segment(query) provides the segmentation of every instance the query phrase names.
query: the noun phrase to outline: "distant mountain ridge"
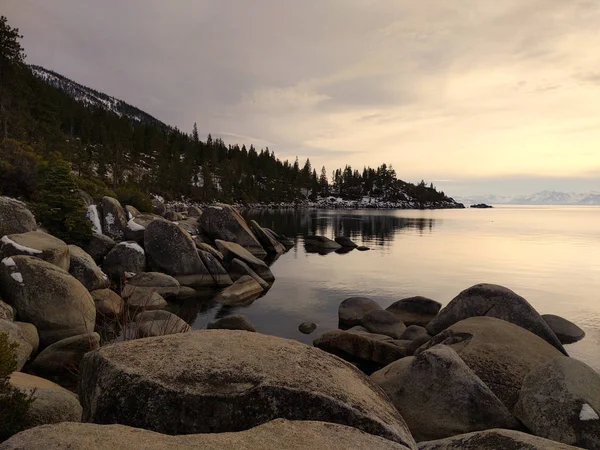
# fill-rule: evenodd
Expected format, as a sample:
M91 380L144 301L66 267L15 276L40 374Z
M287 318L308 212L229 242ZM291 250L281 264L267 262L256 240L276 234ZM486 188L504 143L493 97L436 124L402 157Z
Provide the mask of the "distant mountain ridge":
M121 100L80 84L62 75L38 65L30 65L29 67L34 75L50 85L66 93L79 102L87 106L101 108L105 110L110 111L120 116L125 116L137 122L153 124L166 127L167 125L144 111Z
M504 204L537 205L600 205L600 191L593 191L586 193L569 193L550 190L545 190L529 195L506 196L490 195L476 195L454 198L459 202L471 204L471 203Z

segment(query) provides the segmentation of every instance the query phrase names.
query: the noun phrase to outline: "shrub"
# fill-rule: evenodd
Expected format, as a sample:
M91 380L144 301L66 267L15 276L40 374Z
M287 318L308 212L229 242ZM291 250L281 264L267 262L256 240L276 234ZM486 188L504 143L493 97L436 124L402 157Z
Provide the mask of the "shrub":
M107 187L105 183L100 180L91 178L85 178L75 177L75 181L78 187L82 190L89 194L96 202L100 201L104 196L115 197L115 193L109 188Z
M0 333L0 442L25 429L28 424L28 413L31 405L35 399L33 393L27 394L12 386L9 381L10 374L16 370L17 366L17 361L15 350L18 344L9 342L7 333Z
M123 206L130 205L142 212L152 212L152 201L150 195L142 191L138 188L134 186L121 186L115 190L116 197Z
M39 156L35 154L32 148L24 143L11 139L4 139L0 141L0 190L2 194L12 197L22 197L29 198L34 191L37 183L38 166L40 162Z

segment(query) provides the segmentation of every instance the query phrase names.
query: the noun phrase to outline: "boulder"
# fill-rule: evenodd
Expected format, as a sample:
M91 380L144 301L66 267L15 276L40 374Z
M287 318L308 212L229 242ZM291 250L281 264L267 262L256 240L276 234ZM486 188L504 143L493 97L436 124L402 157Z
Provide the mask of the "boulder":
M575 324L559 316L550 314L546 314L541 316L555 334L562 344L569 344L577 342L585 337L585 332Z
M363 317L366 313L372 310L381 310L381 306L369 298L361 297L350 297L341 302L338 311L339 322L345 326L350 327L360 324Z
M172 434L217 433L245 430L277 418L331 422L354 427L413 448L415 444L402 418L377 386L342 360L293 340L235 330L202 330L181 334L123 342L87 354L82 363L79 389L83 408L83 422L118 423Z
M39 335L37 329L33 324L25 322L21 322L17 321L18 322L14 322L22 331L25 338L32 348L32 354L38 353L39 345Z
M252 278L265 290L269 289L270 287L269 283L268 283L257 275L246 263L236 258L230 262L229 267L229 274L234 282L235 281L244 276L249 276Z
M166 207L163 202L157 199L153 199L152 202L153 213L163 217L166 212Z
M32 346L21 328L13 322L0 319L0 334L7 334L9 343L16 343L17 345L15 352L17 365L16 370L18 371L22 369L22 368L28 360L32 353Z
M449 347L438 345L420 353L415 357L406 357L387 366L371 375L371 379L381 386L404 419L417 442L448 437L458 434L494 428L518 428L519 424L509 411L480 378L473 373L456 352Z
M144 243L144 236L146 227L153 221L157 220L166 221L163 217L153 214L144 213L132 218L128 221L127 226L125 230L125 239L138 242L142 246Z
M150 262L150 266L156 270L174 276L179 276L194 275L203 276L210 275L207 269L202 262L199 256L191 236L176 225L167 221L154 220L146 227L144 238L145 248Z
M226 287L232 285L233 281L230 276L217 258L211 253L202 250L198 250L198 253L202 261L208 270L212 277L216 286L221 287Z
M21 320L35 324L40 337L40 345L44 347L65 338L76 335L88 333L94 330L96 312L94 303L88 291L80 282L67 272L50 263L31 256L15 256L8 259L13 262L11 265L0 264L0 287L3 297L15 307Z
M124 309L124 301L120 296L110 289L102 289L93 291L90 293L94 301L97 313L97 319L101 318L109 320L122 314Z
M70 376L76 378L80 362L85 353L100 348L100 337L98 333L92 333L84 334L70 337L54 343L47 347L41 352L37 356L31 365L31 369L37 374L46 378Z
M234 242L248 251L253 255L261 258L266 256L266 252L243 218L235 209L228 205L219 204L205 208L202 215L199 220L200 227L211 239Z
M197 235L199 232L199 222L198 218L194 217L183 219L179 219L176 224L180 227L179 228L191 235Z
M96 233L92 233L91 237L84 249L94 260L97 264L101 264L105 257L116 244L116 242L111 238L105 235Z
M103 270L113 281L120 282L123 277L124 273L129 272L135 274L146 271L146 257L144 249L135 242L129 241L125 241L118 244L107 254L102 265Z
M349 238L345 236L337 236L334 241L343 247L352 248L356 248L359 246L355 243Z
M49 262L64 270L69 271L69 250L67 244L61 240L41 231L32 231L21 234L15 234L4 236L0 239L1 243L0 250L0 259L18 255L25 255L34 256Z
M189 217L193 217L197 218L201 217L202 213L202 209L196 206L189 206L187 209L187 213Z
M106 196L102 198L100 206L102 231L106 235L117 241L123 240L125 236L125 232L128 221L125 211L119 202L119 201L111 197Z
M228 433L210 433L173 436L121 425L100 425L84 423L64 423L43 427L39 427L17 434L4 443L2 449L7 450L35 449L56 450L70 449L75 450L112 450L122 448L133 450L159 450L168 449L213 450L233 449L250 450L298 450L315 449L344 450L348 449L407 450L411 448L380 437L365 433L355 428L342 425L313 421L290 421L283 419L277 419L245 431Z
M427 338L428 341L432 336L429 335L424 327L416 325L409 325L399 339L413 341L420 338Z
M0 300L0 320L14 321L15 317L15 312L12 306Z
M64 422L78 422L81 420L82 408L76 395L60 386L48 380L28 374L20 372L13 372L10 376L9 382L12 386L29 395L33 393L34 399L27 413L27 427L30 428L48 424L54 424ZM31 446L26 445L20 448L47 448L45 445L39 446L35 445ZM2 443L0 447L4 448L7 443Z
M236 314L224 317L208 323L207 329L218 329L241 330L255 332L256 330L254 326L245 316Z
M250 227L254 234L258 239L261 244L268 253L279 254L285 253L286 249L278 240L274 238L267 232L255 221L251 220L249 223Z
M358 246L356 249L356 250L361 251L369 251L370 249L370 247L366 246Z
M173 211L166 211L164 214L164 218L170 221L175 221L179 220L180 216L177 212Z
M26 233L37 229L36 221L32 213L28 210L26 205L23 202L7 197L0 196L0 237L7 235Z
M523 328L503 320L485 316L468 318L453 325L434 337L427 343L416 351L416 354L438 344L448 345L454 349L476 375L485 382L495 395L511 410L517 401L525 376L539 366L557 357L562 355L557 349L536 335Z
M171 276L160 272L141 272L128 279L122 291L123 297L130 297L134 292L147 291L155 292L166 298L176 297L179 293L180 287L179 282Z
M322 236L306 236L304 239L306 245L309 245L313 247L325 249L329 249L333 250L341 248L342 246L336 242L326 237Z
M206 243L199 241L197 237L194 237L193 239L198 250L210 253L213 257L215 257L218 261L222 262L224 258L224 255L219 251L210 245Z
M443 439L419 443L419 450L514 450L576 450L577 448L514 430L498 429L492 429L459 435Z
M216 300L226 306L231 306L244 304L255 300L263 291L263 289L258 282L249 276L243 276L231 285L223 290L216 296Z
M150 290L137 290L132 293L132 295L126 298L126 303L129 308L136 311L147 311L165 309L168 305L167 301L159 294Z
M526 300L509 289L502 286L490 284L477 284L463 291L456 297L427 325L427 329L430 334L435 335L457 322L470 317L483 316L493 317L507 321L530 331L548 342L564 354L567 354L557 337L540 315Z
M590 449L600 449L600 374L579 360L565 357L559 357L537 367L526 376L522 386L518 402L515 407L515 415L535 435L574 446Z
M309 335L310 334L316 330L317 326L315 323L309 322L305 322L300 324L298 328L301 333Z
M176 315L168 311L156 310L154 311L147 311L141 312L135 316L134 320L130 327L129 332L136 338L152 337L184 333L189 331L190 327L186 322Z
M400 318L407 326L414 325L418 325L424 327L437 315L441 308L441 303L425 297L417 296L396 301L386 309Z
M185 300L198 297L198 291L192 288L185 286L181 286L179 292L178 297L177 295L176 300Z
M260 277L267 282L274 281L275 278L267 264L257 258L243 247L233 242L229 242L220 240L216 240L215 243L224 256L224 261L226 265L228 264L236 258L244 262Z
M125 205L124 210L125 208L126 215L128 220L130 220L141 215L142 214L138 209L133 206L129 205Z
M402 321L395 315L388 311L379 309L374 309L368 312L361 318L361 325L369 331L369 332L389 336L394 339L400 339L406 329L406 327Z
M391 343L391 339L385 335L383 340L381 335L373 335L366 333L358 333L339 330L332 330L326 332L313 341L313 345L320 349L333 354L353 363L367 363L370 367L379 368L387 365L407 355L405 350Z
M110 283L108 277L96 264L92 257L79 247L74 245L69 245L70 264L69 273L77 279L90 291L109 288Z

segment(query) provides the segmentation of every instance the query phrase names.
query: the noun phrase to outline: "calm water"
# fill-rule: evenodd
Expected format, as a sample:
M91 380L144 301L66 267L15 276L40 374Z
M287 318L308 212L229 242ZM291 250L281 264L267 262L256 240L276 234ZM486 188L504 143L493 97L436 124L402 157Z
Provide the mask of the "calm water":
M277 280L268 293L248 307L237 310L224 309L210 300L189 304L177 312L189 321L194 321L194 328L202 328L215 317L236 313L245 314L261 332L299 340L310 344L319 333L337 327L337 310L340 302L350 296L367 296L377 301L384 307L401 298L418 295L429 297L446 304L459 292L474 284L484 282L504 285L526 298L541 313L558 314L578 324L588 334L582 342L565 347L569 352L600 371L600 207L520 207L510 206L485 210L319 211L253 211L246 215L263 225L296 239L297 245L271 265ZM371 247L372 251L322 255L305 252L303 235L318 234L332 238L337 235L347 235L356 242ZM319 325L311 336L302 335L296 328L303 321L313 321Z

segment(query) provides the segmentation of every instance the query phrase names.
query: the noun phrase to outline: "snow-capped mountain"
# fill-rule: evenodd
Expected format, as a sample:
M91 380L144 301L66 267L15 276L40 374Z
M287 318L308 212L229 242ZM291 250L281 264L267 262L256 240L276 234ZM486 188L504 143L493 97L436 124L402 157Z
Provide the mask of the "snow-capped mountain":
M478 195L456 198L457 201L470 204L482 203L493 204L507 204L530 205L600 205L600 191L594 191L586 193L569 193L547 190L528 195L507 196L487 195Z
M82 85L55 72L36 65L30 65L31 72L37 77L68 94L76 100L88 106L100 108L110 111L120 116L125 116L137 122L150 123L161 125L166 127L166 125L157 119L145 112L123 101Z

